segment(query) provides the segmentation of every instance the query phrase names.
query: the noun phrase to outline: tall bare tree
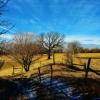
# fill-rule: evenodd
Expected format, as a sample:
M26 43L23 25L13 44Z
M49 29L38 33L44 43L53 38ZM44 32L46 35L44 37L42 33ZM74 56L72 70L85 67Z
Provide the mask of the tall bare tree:
M10 31L14 26L9 23L8 22L7 20L3 19L1 18L3 17L1 17L6 10L6 7L8 3L10 0L0 0L0 37L3 33L4 34ZM5 49L5 46L4 46L6 42L7 41L3 39L5 38L1 39L3 38L0 38L0 49L2 53Z
M69 42L67 48L67 50L71 52L73 55L80 52L82 46L81 46L80 42L76 41L71 41L73 42Z
M82 47L80 43L81 42L75 41L70 42L68 43L67 48L65 54L66 58L65 59L67 64L72 65L73 65L73 61L75 61L73 59L75 55L75 54L80 53L80 51Z
M12 27L10 28L5 28L3 27L8 27L9 26L7 21L3 20L1 16L2 16L7 5L9 0L0 0L0 35L1 35L8 32ZM4 60L0 60L0 69L1 69L4 63ZM3 46L1 44L2 44L0 39L0 49L2 52L4 48L5 47L1 47Z
M51 54L54 48L59 48L57 47L61 48L63 46L64 36L62 34L55 32L47 32L49 33L45 33L41 34L41 41L43 48L45 48L47 52L48 56L48 60L49 58L50 60Z
M25 69L26 73L28 70L29 72L30 66L35 60L39 59L39 55L38 57L37 55L39 51L39 47L36 42L36 40L33 34L29 33L19 33L21 34L16 34L14 37L14 42L12 46L11 45L11 49L10 52L14 59L15 60L20 64L21 64L21 66Z
M0 35L8 32L13 26L10 26L10 25L7 20L5 20L1 18L0 19ZM5 11L5 9L7 5L10 0L0 0L0 18L2 16Z

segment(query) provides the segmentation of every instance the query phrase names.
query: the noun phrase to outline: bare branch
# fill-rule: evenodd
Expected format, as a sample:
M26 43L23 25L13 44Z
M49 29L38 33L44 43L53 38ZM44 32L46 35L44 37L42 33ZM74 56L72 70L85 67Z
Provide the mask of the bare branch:
M14 42L11 47L10 50L9 49L11 55L14 59L16 61L20 64L22 65L23 68L24 66L25 71L29 71L30 66L34 61L38 60L39 57L37 56L39 51L39 46L37 46L36 40L34 34L28 33L19 33L21 34L17 34L15 35L13 40Z
M45 48L47 50L48 54L48 59L50 59L51 52L52 52L54 48L59 48L57 47L61 48L59 47L63 46L63 42L64 38L62 34L55 32L50 32L46 34L42 34L41 37L41 41L43 48Z

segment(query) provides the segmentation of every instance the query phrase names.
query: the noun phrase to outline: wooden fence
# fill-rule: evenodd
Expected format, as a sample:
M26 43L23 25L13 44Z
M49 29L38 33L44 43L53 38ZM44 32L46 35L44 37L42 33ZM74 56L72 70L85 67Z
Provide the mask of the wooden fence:
M93 70L91 67L90 69L91 59L100 59L100 58L94 57L88 57L90 58L86 57L81 57L81 59L87 59L87 63L83 64L78 64L68 65L64 63L60 63L54 62L56 63L51 63L43 65L42 66L40 62L40 67L33 69L33 70L37 72L35 73L33 73L32 76L38 77L40 82L41 82L42 79L41 78L42 75L50 73L52 75L50 76L52 80L53 74L56 70L53 70L53 69L55 65L59 67L60 67L64 66L65 68L64 69L68 68L74 71L80 71L85 72L85 79L89 78L88 77L88 73L91 72L96 73L94 74L100 75L100 70ZM19 69L23 71L23 69L19 68L17 68L13 66L13 75L15 76L17 75L14 75L15 71ZM49 68L49 71L42 72L42 68ZM83 66L83 68L81 69L77 66ZM63 69L62 71L64 71Z

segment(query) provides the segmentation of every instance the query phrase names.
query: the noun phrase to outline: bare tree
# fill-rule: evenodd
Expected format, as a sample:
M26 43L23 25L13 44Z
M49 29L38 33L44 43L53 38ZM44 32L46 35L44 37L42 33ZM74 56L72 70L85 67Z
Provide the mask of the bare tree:
M65 53L65 61L67 65L71 65L72 67L73 63L73 56L71 52L67 51Z
M1 35L8 32L12 27L8 28L3 28L6 26L8 27L8 22L2 19L1 16L2 16L6 6L7 5L9 0L0 0L0 35ZM0 69L1 69L4 63L4 60L0 60ZM0 39L0 50L3 51L4 49L4 47L2 47L1 43L2 44Z
M81 48L81 46L80 42L76 41L71 41L73 42L69 42L67 48L68 52L69 51L74 55L80 52Z
M4 34L10 31L14 26L10 24L12 23L8 23L8 21L4 19L1 18L3 17L1 17L5 11L7 9L5 9L7 5L10 0L0 0L0 35ZM1 37L0 39L0 48L1 52L5 51L5 47L6 39L5 41L3 37L3 40Z
M9 24L8 21L1 18L0 19L0 35L1 35L8 32L9 30L13 28L13 26L10 26L10 22ZM7 5L10 0L0 0L0 16L2 16L5 11L5 9Z
M80 51L82 47L80 43L81 42L75 41L71 41L73 42L69 42L67 46L67 48L65 52L65 58L66 56L65 60L68 65L73 65L73 61L75 61L73 59L75 55L75 54L80 53Z
M49 58L50 60L51 54L54 48L58 48L59 46L59 48L63 46L63 44L64 36L62 34L55 32L47 32L49 33L44 34L46 33L42 34L41 35L41 41L43 48L45 48L47 52L48 56L48 60Z
M19 33L21 34L16 34L14 37L14 42L11 48L10 52L12 56L14 59L15 60L20 64L21 64L21 66L26 70L24 71L29 71L30 66L35 60L39 59L39 56L35 56L37 55L39 50L39 46L37 46L36 41L36 40L33 34L29 33L21 33L23 34Z

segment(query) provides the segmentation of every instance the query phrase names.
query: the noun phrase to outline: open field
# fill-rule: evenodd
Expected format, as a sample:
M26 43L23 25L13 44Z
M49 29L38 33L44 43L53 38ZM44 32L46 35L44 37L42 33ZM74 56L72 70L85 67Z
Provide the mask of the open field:
M43 55L40 59L33 64L31 65L30 70L30 71L26 73L23 69L23 72L22 72L22 67L16 62L11 59L11 58L4 56L1 57L2 60L5 60L5 62L3 66L0 71L0 77L9 76L9 75L11 76L13 72L13 66L18 67L16 68L21 68L21 69L17 69L16 72L17 74L22 73L24 73L24 75L30 76L31 74L35 73L37 68L42 66L43 65L50 63L54 62L53 61L53 59L48 60L46 55ZM63 71L58 71L53 74L54 76L62 74L64 76L68 76L79 77L84 76L84 72L79 72L75 73L77 72L73 72L67 71L69 72ZM92 59L91 64L91 66L90 67L96 70L100 70L100 59ZM75 56L77 57L100 57L100 53L82 53L84 54L79 54ZM58 53L56 54L55 55L55 62L60 62L65 63L65 57L63 53ZM74 63L77 64L82 64L87 63L87 60L89 59L75 58L74 59ZM56 65L52 68L55 70L59 70L64 68L63 67L57 66ZM99 78L99 76L97 76L97 75L90 72L89 71L89 76L94 77L94 78L97 77ZM48 67L46 67L42 70L49 70L49 65ZM83 68L83 66L79 66L77 67Z

